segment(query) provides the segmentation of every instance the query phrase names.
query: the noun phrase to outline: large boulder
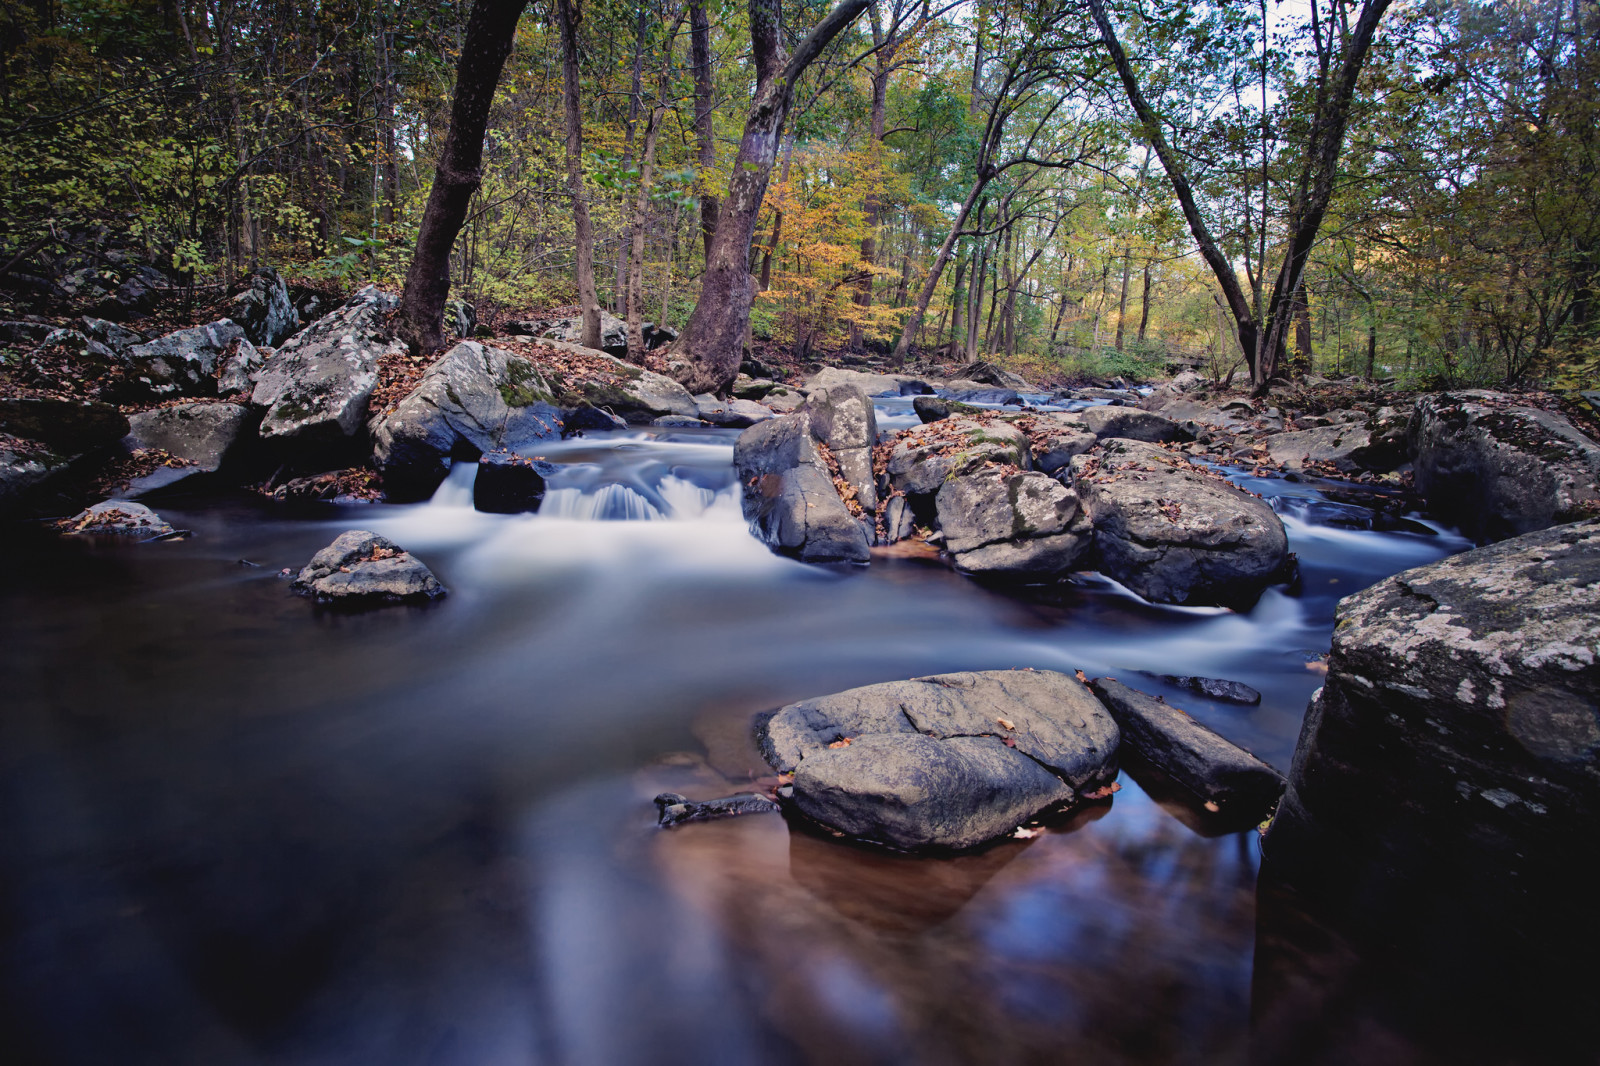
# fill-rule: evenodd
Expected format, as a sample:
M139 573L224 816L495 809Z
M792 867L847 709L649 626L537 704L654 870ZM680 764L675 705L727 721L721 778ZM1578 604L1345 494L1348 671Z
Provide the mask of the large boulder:
M805 815L846 834L900 848L969 847L1006 833L1039 812L1068 802L1115 777L1119 732L1110 715L1076 679L1055 672L1024 670L950 674L868 686L783 707L763 726L762 752L774 769L794 775L793 802Z
M181 466L162 466L150 474L134 480L124 491L124 496L137 497L179 482L215 474L227 467L234 467L244 458L252 441L255 415L249 408L239 404L198 402L158 408L128 417L129 431L121 443L131 451L157 449L186 462Z
M1124 743L1214 811L1254 822L1265 816L1285 789L1284 776L1249 752L1213 732L1180 709L1107 677L1093 680L1091 687L1117 721Z
M1130 407L1114 406L1089 407L1078 414L1084 428L1101 439L1116 438L1158 443L1192 439L1178 424L1163 415Z
M558 340L539 340L540 347L571 357L564 368L551 368L544 372L556 401L564 407L576 407L586 404L611 411L631 423L645 424L664 414L698 418L698 406L692 394L670 377L642 368L601 351Z
M990 463L1028 469L1030 465L1028 437L1018 426L993 416L954 415L905 430L896 437L885 467L892 488L914 496L936 494L949 478L970 472Z
M1091 545L1091 526L1081 512L1076 492L1046 474L999 466L987 466L946 481L935 497L939 525L957 567L965 572L1037 576L1069 571Z
M1345 422L1323 427L1272 434L1261 440L1273 462L1288 469L1301 470L1307 463L1330 464L1338 471L1347 473L1362 470L1390 470L1404 459L1404 447L1380 429L1376 431L1363 422Z
M697 407L697 416L701 421L714 425L730 428L744 428L777 416L775 411L756 401L736 398L731 400L723 401L709 394L701 394L694 397Z
M54 451L65 454L78 454L116 442L129 431L129 420L117 407L103 402L50 398L0 397L0 433L42 442Z
M340 535L328 546L318 551L294 579L292 588L323 603L358 604L376 602L425 602L443 596L446 591L427 567L393 542L370 531L352 530Z
M625 321L602 309L600 313L600 335L598 348L606 354L621 357L627 355L627 327ZM555 340L574 345L583 345L583 321L580 315L554 322L542 335L542 339Z
M383 477L387 495L399 501L428 498L448 473L452 457L470 456L502 450L515 450L535 442L558 438L563 428L560 410L553 403L552 387L536 367L521 355L474 341L459 342L426 370L414 388L394 409L380 416L373 425L374 462Z
M900 395L902 383L917 380L905 375L871 373L835 367L825 367L799 386L800 391L809 394L815 390L843 385L853 386L869 397L881 395Z
M1415 484L1432 511L1479 540L1496 540L1588 516L1600 509L1600 447L1559 414L1519 404L1514 396L1482 391L1426 396L1418 400L1409 430L1415 454Z
M867 563L871 557L866 525L854 515L841 497L813 432L811 411L804 409L750 427L739 436L734 449L734 463L742 488L743 513L757 535L773 549L808 562Z
M1016 420L1014 425L1026 434L1032 458L1032 468L1047 474L1054 474L1069 467L1071 459L1092 449L1098 440L1097 435L1086 427L1078 414L1066 413L1051 413L1044 415L1027 415Z
M1591 519L1526 535L1393 576L1340 602L1325 686L1313 697L1302 728L1285 795L1264 845L1273 866L1305 891L1364 910L1379 909L1403 923L1447 909L1448 918L1432 920L1442 936L1489 926L1520 938L1532 923L1563 938L1600 933L1593 897L1596 824L1600 824L1600 521Z
M370 285L356 293L343 307L321 318L291 338L260 370L251 398L253 404L267 409L259 431L264 439L309 447L327 446L355 436L366 420L368 402L377 383L380 358L405 353L404 344L388 334L386 319L399 300Z
M1013 372L1005 370L988 361L979 361L962 366L955 374L956 378L993 386L1028 392L1039 391L1023 377Z
M257 362L253 345L241 327L228 318L173 332L146 343L127 348L130 378L151 395L163 397L217 395L218 376L232 361Z
M1267 585L1280 576L1288 557L1287 536L1281 521L1266 502L1157 445L1115 438L1072 460L1074 483L1094 528L1095 558L1101 570L1153 603L1242 606L1253 602Z
M276 347L291 336L300 324L299 316L290 300L286 284L274 269L267 267L251 275L246 288L231 299L228 305L228 317L240 326L251 342L257 345Z
M810 392L804 408L809 414L812 435L826 450L838 468L838 474L854 493L855 500L865 512L874 512L878 501L871 451L878 440L875 407L856 385L819 386Z

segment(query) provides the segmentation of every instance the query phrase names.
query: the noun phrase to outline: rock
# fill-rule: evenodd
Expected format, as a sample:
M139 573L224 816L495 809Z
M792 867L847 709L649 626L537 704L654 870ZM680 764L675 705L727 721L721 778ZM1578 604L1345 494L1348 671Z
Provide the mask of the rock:
M57 327L49 323L17 320L0 321L0 344L14 346L30 346L42 343Z
M1286 788L1283 776L1249 752L1224 739L1179 709L1108 678L1094 679L1090 686L1118 722L1124 744L1129 745L1145 759L1199 799L1224 813L1255 821L1265 816Z
M627 327L623 320L602 309L600 313L600 339L598 348L606 354L616 357L627 356ZM555 340L574 345L583 345L583 321L580 315L554 322L541 336L545 339Z
M1402 922L1447 908L1448 920L1433 919L1435 929L1463 929L1483 921L1515 938L1537 924L1566 943L1579 932L1600 933L1593 904L1594 830L1600 811L1600 523L1593 519L1532 533L1395 575L1340 602L1325 686L1312 698L1298 742L1286 792L1264 846L1277 870L1310 894L1360 909L1376 907Z
M0 438L0 513L8 512L29 496L32 491L69 468L70 459L42 447L25 449L6 445Z
M949 417L953 410L952 402L946 399L935 396L918 395L913 399L913 410L924 424L934 422Z
M459 298L446 301L444 313L444 326L446 332L462 340L471 339L474 335L477 324L476 308L470 302Z
M624 430L628 428L628 423L618 416L587 404L576 407L563 409L561 413L562 431L564 436L569 436L578 431L607 431Z
M808 394L818 389L841 385L853 386L869 397L881 395L899 395L902 381L914 380L904 375L886 374L876 374L835 367L825 367L801 385L799 390Z
M405 346L387 334L386 318L399 301L371 285L357 292L344 306L311 324L288 341L261 370L250 398L253 404L267 409L259 434L268 441L291 442L305 448L333 445L354 436L366 421L367 403L377 382L378 361L384 356L404 354Z
M479 460L473 498L474 508L481 512L507 514L537 511L546 492L546 479L552 468L550 464L525 458L508 452L486 452Z
M957 372L957 378L1007 389L1030 392L1039 391L1021 376L983 360L962 366Z
M989 462L1026 469L1030 462L1027 436L1013 424L995 418L985 421L965 415L951 417L903 431L896 439L886 466L891 486L910 495L930 495L937 492L949 478L967 473Z
M1258 690L1239 682L1229 680L1190 676L1168 675L1156 675L1161 680L1178 687L1186 688L1214 700L1245 705L1259 705L1263 696Z
M1077 680L1052 671L990 671L950 674L868 686L783 707L762 729L762 752L774 769L794 773L793 803L811 818L850 835L900 848L969 847L1008 832L1024 820L1115 778L1118 730L1111 717Z
M1135 408L1101 406L1086 409L1078 413L1084 428L1101 439L1114 438L1159 443L1191 439L1192 435L1186 433L1172 420L1161 415Z
M1322 428L1272 434L1261 439L1273 462L1290 469L1302 470L1306 462L1328 462L1341 472L1392 469L1393 450L1372 447L1372 434L1362 425L1342 423Z
M317 552L294 580L292 586L296 591L313 596L320 602L336 603L429 601L444 595L446 591L426 566L385 538L367 531L351 530L340 535L328 546Z
M906 497L902 495L897 495L890 498L885 508L884 517L885 543L894 543L909 537L915 532L916 521L915 515Z
M300 318L290 300L286 284L274 269L266 267L249 276L247 287L228 302L228 318L239 325L248 339L255 345L277 347L294 333L300 323Z
M855 498L862 509L870 513L876 509L878 498L871 452L878 439L875 408L867 397L854 385L845 384L816 387L809 393L804 409L809 414L812 437L831 453L838 466L838 473L855 492Z
M374 463L383 477L387 495L401 501L428 498L447 474L452 457L519 449L534 443L557 438L562 430L561 411L552 403L554 390L533 364L517 354L475 341L459 342L427 369L411 392L392 410L376 419L372 429Z
M1002 405L1019 405L1020 398L1016 390L1008 388L977 388L979 389L945 390L945 398L960 403Z
M0 398L0 432L14 436L43 442L56 452L74 455L114 443L129 431L129 421L116 406L98 401L83 401L49 398Z
M1180 392L1189 392L1201 389L1206 386L1206 379L1200 374L1192 370L1186 370L1174 376L1169 383L1172 388Z
M116 357L125 360L130 349L148 340L144 335L109 321L91 316L83 316L81 320L83 333L93 340L101 344Z
M122 281L114 292L94 305L93 313L99 317L118 322L143 316L153 310L158 294L151 277L162 279L159 273L143 268L150 273L137 273Z
M1501 539L1583 517L1600 509L1600 447L1556 413L1518 405L1514 396L1489 392L1470 391L1419 398L1409 432L1415 452L1415 484L1433 512L1448 521L1458 523L1467 535L1484 540Z
M677 340L680 332L666 325L657 325L649 321L642 321L641 327L642 336L647 350L653 350L670 344Z
M1053 475L1069 466L1071 459L1092 449L1097 442L1097 436L1087 429L1076 414L1053 413L1049 415L1033 417L1019 424L1027 433L1034 469Z
M1287 537L1281 521L1268 504L1223 480L1195 469L1184 458L1151 444L1113 438L1072 461L1074 484L1094 525L1094 557L1100 569L1146 599L1157 603L1248 605L1281 573L1287 560Z
M697 417L698 407L692 395L680 384L667 376L644 369L607 353L556 340L540 340L540 345L603 363L602 373L611 381L602 381L597 378L571 380L554 380L550 382L558 402L565 406L575 406L586 402L596 407L607 409L631 422L645 423L658 416L669 414Z
M60 328L52 331L45 337L42 346L46 348L63 347L76 353L81 357L88 357L106 362L114 361L117 357L115 352L107 346L93 339L81 331L68 328Z
M101 534L121 536L132 536L148 539L170 536L176 532L172 526L145 505L125 500L116 499L97 503L69 520L66 530L69 534Z
M255 352L240 326L225 318L215 322L170 333L155 340L128 348L126 357L130 367L130 376L154 396L209 396L218 393L217 374L229 358L239 352L245 353L247 361Z
M702 428L705 424L695 417L676 415L663 415L652 420L651 425L666 428Z
M193 465L159 470L149 478L135 480L126 491L130 496L138 496L192 476L216 473L237 460L252 438L253 416L248 407L230 403L191 403L138 413L128 417L129 432L123 439L123 445L131 450L159 449Z
M799 391L782 385L778 385L765 395L761 402L770 409L780 414L787 413L797 410L803 405L805 398Z
M764 795L746 792L708 801L692 801L677 793L662 793L656 796L654 801L658 808L658 826L666 828L686 823L711 820L748 814L777 812L781 810L779 804Z
M742 509L755 534L776 551L797 556L803 561L865 563L871 558L866 530L841 499L812 432L811 411L804 409L747 428L735 443L734 462L743 491Z
M744 428L777 416L771 408L751 400L737 399L722 401L708 394L694 396L697 407L697 413L700 420L715 425L733 428Z
M899 395L904 396L932 396L936 391L932 385L925 381L920 379L900 377L899 386Z
M939 524L958 569L969 572L1041 575L1069 570L1091 545L1090 523L1081 516L1076 492L1043 473L987 466L948 481L937 491L936 504Z
M769 379L752 379L748 375L740 374L736 378L732 388L732 395L736 398L760 401L776 387L776 383Z

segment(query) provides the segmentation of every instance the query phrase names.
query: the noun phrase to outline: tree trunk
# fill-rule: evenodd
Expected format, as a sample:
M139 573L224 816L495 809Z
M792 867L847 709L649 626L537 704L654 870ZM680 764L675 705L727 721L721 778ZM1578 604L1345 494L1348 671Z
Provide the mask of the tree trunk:
M415 352L428 353L444 346L443 314L449 288L449 256L466 216L471 197L480 185L483 141L493 95L526 0L477 0L471 11L461 48L450 123L422 220L397 319L397 332Z
M627 171L632 160L641 97L643 66L647 26L645 6L641 3L638 12L635 30L635 47L628 112L625 128L622 170ZM623 239L619 240L615 261L612 313L625 314L627 305L627 261L632 242L632 221L623 230Z
M665 105L658 102L652 111L646 128L640 179L632 226L631 250L628 283L626 328L629 360L638 363L643 362L646 351L642 332L643 298L643 269L645 246L645 226L651 188L653 183L653 169L660 126L665 113Z
M1150 297L1152 281L1151 272L1151 264L1146 262L1143 272L1143 280L1141 300L1141 315L1137 338L1139 344L1143 345L1146 339L1147 328L1149 319Z
M718 223L719 204L715 195L710 191L709 176L715 165L716 156L713 123L714 100L709 39L710 31L704 0L691 0L690 11L692 69L695 88L695 127L698 150L699 184L702 190L700 197L700 224L706 262L710 261L712 239Z
M567 185L571 200L575 226L577 284L582 318L581 345L597 350L600 345L600 313L594 271L594 238L583 181L582 158L582 120L579 97L580 90L577 43L577 29L583 18L579 0L556 0L563 55L563 88L566 124L566 159Z
M778 0L750 0L750 23L757 82L744 127L726 201L720 209L695 310L673 350L686 361L681 380L691 392L722 392L732 383L741 361L755 287L749 271L751 243L791 102L795 82L822 50L865 9L870 0L842 0L797 48L793 57L785 56L780 32Z
M887 90L893 56L892 46L884 47L876 4L872 4L873 40L879 46L871 79L871 101L869 113L869 128L868 155L873 171L863 206L865 232L859 247L864 276L858 285L854 302L860 310L858 317L863 317L873 302L873 269L877 260L877 232L881 219L881 201L876 188L881 176L878 172L882 156L882 143L885 131ZM850 347L858 348L862 338L862 328L859 320L851 326Z
M925 314L953 247L973 206L995 173L992 167L981 167L978 177L959 211L950 233L939 249L925 279L913 313L904 325L892 357L895 367L903 366L911 340L920 329Z
M759 285L760 291L764 291L770 288L771 273L774 259L781 236L783 217L783 211L779 208L774 210L773 226L763 259ZM790 176L793 156L794 138L789 137L785 150L784 162L780 177L780 183L787 185Z
M963 335L965 293L962 290L963 276L967 267L967 259L962 258L959 262L951 291L950 310L953 316L950 334L949 346L953 355L956 338ZM942 329L936 336L943 337Z
M1115 349L1120 352L1124 350L1125 325L1128 296L1131 263L1125 247L1123 258L1123 267L1121 277L1117 327L1115 338Z

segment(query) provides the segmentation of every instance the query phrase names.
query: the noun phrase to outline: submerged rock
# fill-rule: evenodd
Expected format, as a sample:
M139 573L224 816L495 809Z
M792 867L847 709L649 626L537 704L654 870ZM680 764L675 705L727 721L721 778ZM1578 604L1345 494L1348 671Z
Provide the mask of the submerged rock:
M654 801L658 808L658 825L664 828L692 822L712 820L749 814L778 812L781 808L778 803L764 795L746 792L707 801L692 801L678 793L657 794Z
M386 602L428 601L444 595L446 591L427 567L386 538L367 531L351 530L340 535L328 546L317 552L291 584L295 591L313 596L320 602Z
M1265 843L1277 872L1307 892L1354 910L1377 910L1401 921L1449 907L1451 930L1487 921L1515 936L1534 926L1561 938L1600 932L1593 904L1594 827L1600 820L1600 521L1591 520L1532 533L1395 575L1340 602L1325 686L1312 698L1297 745L1288 788Z
M1280 577L1288 558L1287 537L1281 521L1266 502L1191 466L1186 460L1155 445L1127 440L1108 440L1095 451L1072 460L1075 484L1094 527L1095 553L1100 569L1148 600L1159 603L1244 605L1253 602L1267 585Z
M854 836L900 848L969 847L1006 833L1026 819L1115 778L1118 729L1110 715L1077 680L1055 672L1024 670L950 674L868 686L783 707L765 724L760 737L764 756L777 771L794 773L793 803L819 823Z
M1110 711L1122 731L1123 743L1132 746L1141 756L1213 809L1253 821L1265 816L1286 787L1283 776L1249 752L1229 742L1177 708L1107 677L1093 680L1091 688Z
M1259 705L1262 698L1261 692L1238 681L1193 676L1157 675L1159 679L1175 686L1185 688L1214 700L1245 705Z
M1409 431L1415 452L1415 488L1427 499L1430 509L1475 538L1493 540L1540 529L1600 512L1600 447L1558 414L1517 404L1515 397L1491 392L1471 391L1423 397L1416 406Z

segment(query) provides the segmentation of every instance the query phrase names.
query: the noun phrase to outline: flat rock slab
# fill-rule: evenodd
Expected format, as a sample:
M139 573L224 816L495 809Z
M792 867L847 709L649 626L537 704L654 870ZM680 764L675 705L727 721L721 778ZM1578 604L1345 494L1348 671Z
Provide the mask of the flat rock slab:
M795 773L793 802L808 816L841 832L901 848L968 847L1006 832L1032 815L1115 778L1119 734L1115 721L1079 681L1056 672L1023 670L948 674L868 686L787 706L766 723L761 738L764 756L778 771Z
M209 473L218 471L245 435L251 420L250 410L241 404L196 402L136 413L128 418L130 429L122 442L131 449L157 449L193 463L195 471Z
M446 591L427 567L386 538L368 531L352 530L344 533L316 554L293 581L292 588L325 603L425 602L443 596Z
M1206 804L1221 812L1253 819L1265 816L1285 789L1285 778L1266 763L1202 725L1182 710L1106 677L1092 681L1092 689L1116 719L1126 744Z
M1172 442L1191 438L1176 422L1162 415L1129 407L1113 406L1097 406L1078 413L1085 428L1101 439L1116 438L1136 440L1151 443Z

